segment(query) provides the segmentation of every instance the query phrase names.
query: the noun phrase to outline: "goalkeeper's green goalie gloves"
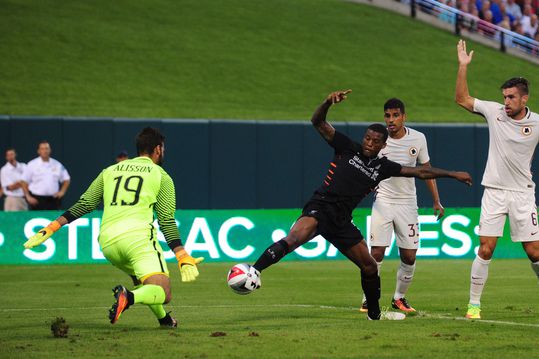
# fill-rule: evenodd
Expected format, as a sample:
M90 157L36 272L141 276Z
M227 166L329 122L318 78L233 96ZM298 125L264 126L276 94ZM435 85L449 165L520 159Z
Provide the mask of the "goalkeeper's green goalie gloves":
M199 274L197 267L197 265L205 259L202 257L194 258L187 253L183 248L177 252L175 254L178 261L178 265L180 270L181 278L182 282L189 282L194 281Z
M36 233L32 236L24 243L24 248L29 249L35 247L41 244L45 241L54 233L61 228L60 224L57 220L53 220L48 226L43 228Z

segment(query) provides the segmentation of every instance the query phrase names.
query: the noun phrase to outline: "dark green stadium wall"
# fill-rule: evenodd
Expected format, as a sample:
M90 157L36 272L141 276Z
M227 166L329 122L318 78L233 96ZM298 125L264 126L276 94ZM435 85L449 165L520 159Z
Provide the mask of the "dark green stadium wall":
M10 117L3 115L0 119L0 138L2 150L10 146L15 147L20 161L27 162L36 156L36 147L39 140L46 139L51 143L54 157L66 166L72 177L72 184L64 201L64 207L73 204L102 168L113 163L117 153L126 149L131 157L135 155L134 138L144 126L159 127L167 137L165 167L176 183L177 207L186 209L281 208L300 208L322 181L333 152L308 122L193 120L119 119ZM488 146L488 131L484 125L455 126L414 124L410 122L410 126L426 134L429 146L431 161L434 166L469 171L476 184L471 188L447 179L438 180L438 185L443 204L448 207L479 207L482 190L480 183L485 164ZM334 123L336 128L357 140L361 138L368 123ZM418 180L419 207L431 207L431 199L425 185ZM360 205L367 208L372 202L371 196Z

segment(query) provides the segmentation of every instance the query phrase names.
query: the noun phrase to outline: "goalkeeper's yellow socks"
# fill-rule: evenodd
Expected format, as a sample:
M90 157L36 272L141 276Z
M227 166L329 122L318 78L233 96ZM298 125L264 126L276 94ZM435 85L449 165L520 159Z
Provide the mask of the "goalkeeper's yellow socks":
M166 296L164 289L161 286L149 284L141 287L132 291L134 297L133 300L134 303L139 303L149 305L159 304L163 304L165 300Z
M167 314L162 304L156 304L152 305L148 305L148 306L158 320L165 318L166 314Z

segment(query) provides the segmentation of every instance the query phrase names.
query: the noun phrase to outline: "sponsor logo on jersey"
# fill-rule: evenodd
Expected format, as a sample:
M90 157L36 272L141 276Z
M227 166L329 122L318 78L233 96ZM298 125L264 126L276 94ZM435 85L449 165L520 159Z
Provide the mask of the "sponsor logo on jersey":
M526 136L527 136L531 135L532 131L532 128L528 126L525 126L521 128L521 132Z
M415 147L411 147L409 150L409 154L414 157L418 155L418 151Z

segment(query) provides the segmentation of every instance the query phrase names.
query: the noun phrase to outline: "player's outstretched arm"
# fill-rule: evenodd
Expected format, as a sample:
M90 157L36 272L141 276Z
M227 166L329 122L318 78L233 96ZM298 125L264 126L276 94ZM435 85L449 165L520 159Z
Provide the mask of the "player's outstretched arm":
M467 83L467 67L472 60L473 54L473 50L468 54L466 50L466 42L461 39L457 45L457 52L459 65L457 75L455 95L455 102L472 113L475 99L470 96Z
M339 102L343 101L347 98L347 94L353 90L349 89L342 91L337 91L330 93L321 105L317 108L312 117L311 121L313 125L325 140L328 141L334 140L333 139L335 132L334 127L326 121L327 112L332 105Z
M414 177L422 179L428 179L445 177L449 178L453 178L459 181L467 184L471 186L472 184L472 179L469 173L465 172L457 171L450 171L443 169L432 167L421 166L417 167L405 167L403 166L398 176L403 177Z
M23 244L26 249L29 249L37 246L44 242L64 225L69 223L96 209L103 197L103 178L101 173L92 183L78 201L58 218L32 236Z
M67 219L61 215L60 217L50 223L45 227L40 230L32 236L23 244L24 248L29 249L33 248L43 243L64 225L68 223Z

